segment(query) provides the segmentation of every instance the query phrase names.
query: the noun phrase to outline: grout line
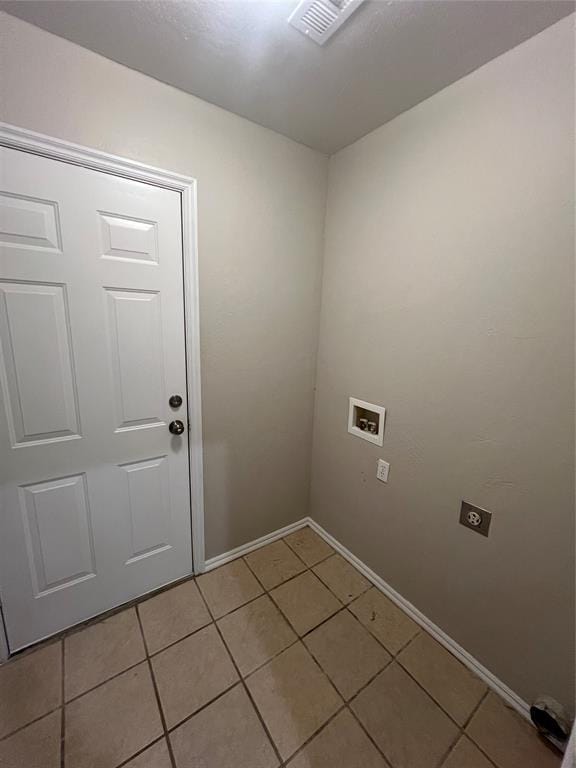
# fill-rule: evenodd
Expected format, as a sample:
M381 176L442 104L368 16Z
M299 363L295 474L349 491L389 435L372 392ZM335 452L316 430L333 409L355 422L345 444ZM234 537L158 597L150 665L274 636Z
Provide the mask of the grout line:
M245 564L263 590L260 594L215 619L206 599L198 585L198 591L210 618L208 623L153 653L149 652L138 607L147 600L185 582L197 579L192 575L163 586L157 590L68 629L14 655L11 659L16 659L57 642L61 643L61 705L43 714L2 737L0 742L55 712L61 709L61 751L60 768L65 768L65 710L67 705L143 663L147 663L152 681L163 730L162 736L148 744L121 764L120 768L161 740L165 738L172 768L177 768L170 741L169 734L230 691L238 684L242 685L250 701L279 761L279 768L283 768L315 738L341 712L348 710L379 753L389 760L363 725L352 708L354 701L391 663L396 663L456 726L458 731L455 741L443 755L438 766L442 765L463 736L469 739L493 766L493 761L466 730L475 715L491 691L489 685L463 725L459 724L401 662L399 656L424 632L430 635L424 627L418 626L418 631L399 649L394 653L351 611L350 606L373 588L378 589L372 585L345 604L331 588L313 570L316 566L338 553L334 550L324 558L313 565L308 565L292 547L285 542L291 551L305 566L304 570L267 590L243 555L238 556ZM299 642L343 701L343 705L306 740L293 754L283 761L275 742L247 686L246 680ZM209 626L214 625L238 676L237 681L168 730L152 665L152 658ZM66 702L65 697L65 638L101 622L134 606L146 657ZM304 638L345 610L350 614L390 656L390 660L346 701L320 663L306 646ZM218 621L265 596L270 600L280 615L295 632L296 638L288 645L245 675L241 673L220 629ZM271 594L276 589L310 571L335 598L342 607L302 635L296 629ZM447 647L446 652L462 663ZM360 574L354 563L349 563ZM277 541L286 541L284 536Z
M457 722L454 718L434 696L420 683L418 679L414 677L410 670L405 667L398 660L395 656L394 661L417 685L425 694L451 721L460 731L464 732L464 726ZM483 694L479 703L484 699L486 694Z
M329 558L336 554L338 554L336 550L327 542L307 523L305 525L293 532L288 534L281 539L290 549L304 564L308 569L312 569ZM287 539L292 535L306 529L304 528L309 528L311 532L321 540L325 544L329 547L331 551L328 555L321 557L321 559L316 562L311 564L307 563L299 553L290 543Z
M0 743L14 736L22 731L29 726L37 723L47 717L62 709L62 705L58 705L58 706L51 709L38 716L22 725L7 733L0 738Z
M308 635L343 611L348 610L348 606L354 601L352 600L347 604L343 604L339 597L322 580L313 570L320 562L323 562L336 554L334 551L322 560L311 566L305 563L306 570L296 576L308 571L315 575L320 581L338 601L342 606L339 610L329 616L318 625L309 630L302 635L298 633L280 607L276 602L270 593L273 590L266 590L267 595L296 634L297 639L292 644L276 655L262 664L258 669L260 669L286 650L299 642L303 645L304 648L343 702L343 705L325 722L291 755L283 762L281 762L280 768L283 768L325 729L331 721L344 711L349 711L354 720L358 723L360 728L367 736L369 740L380 755L384 755L371 736L365 729L349 706L350 701L346 701L320 663L302 640ZM352 699L366 687L392 662L394 658L378 639L374 638L384 649L388 654L390 658L383 668L370 678L362 688L356 693ZM357 617L350 611L348 611L351 616L363 626ZM297 577L295 576L274 587L280 586ZM255 673L258 670L253 670L247 677ZM370 587L369 587L360 594L364 594ZM361 596L359 594L354 600Z
M334 617L347 608L332 591L331 593L339 603L340 607L316 625L302 633L296 628L288 616L277 601L274 598L271 592L267 592L268 596L292 629L300 639L304 638ZM292 580L290 579L277 586L282 586ZM305 571L298 575L304 575ZM312 572L309 568L308 571Z
M466 736L473 745L484 755L491 765L495 767L496 765L492 759L485 751L482 745L481 745L466 730L470 724L472 720L492 691L488 686L487 689L480 701L471 714L462 729L462 734Z
M242 559L249 571L254 577L262 589L267 592L268 591L261 580L258 576L254 570L250 565L247 559L247 556L242 556Z
M388 648L380 638L376 636L366 624L357 616L353 612L350 607L354 601L345 606L346 609L357 622L367 631L371 638L372 638L390 655L392 660L395 658L395 654Z
M132 670L146 662L146 656L134 663L102 681L65 701L63 706L68 706L84 696L85 695L91 693L127 672Z
M296 636L296 638L286 646L262 663L242 676L244 679L248 679L260 670L265 666L274 660L298 643L302 639Z
M168 729L167 733L171 734L210 706L222 698L240 684L241 680L240 677L223 690L182 719L180 720Z
M384 666L371 676L346 702L349 707L364 691L367 688L371 685L378 676L394 663L394 659L392 656L384 665Z
M336 693L341 700L345 707L347 703L343 695L338 689L335 684L327 673L324 669L319 661L305 645L306 644L302 643L304 649L310 657L321 672L326 678L329 684Z
M349 705L351 700L359 693L359 691L348 702L338 689L328 673L325 671L320 662L303 642L305 651L308 653L321 672L343 702L343 706L335 713L333 717L344 710L348 710L357 721L362 729L366 734L377 750L379 754L383 754L382 750L380 749L371 736L361 724ZM392 661L391 659L387 664L372 677L363 687L367 687ZM331 719L318 728L306 743L310 741L323 730ZM290 756L290 759L294 756Z
M458 729L454 740L449 746L441 755L439 759L434 768L442 768L442 767L450 754L454 749L456 745L460 740L462 736L462 731Z
M385 761L392 767L392 762L386 755L376 742L372 736L351 707L349 702L347 706L347 710L348 710L355 721L359 726L363 732L380 755L382 755Z
M399 657L408 647L424 631L422 627L418 627L416 632L395 652L391 652L378 637L377 637L349 610L349 606L363 595L370 589L375 587L371 585L333 614L332 614L313 628L301 635L297 632L298 637L301 641L318 628L329 621L344 610L348 610L349 614L367 631L390 656L389 661L362 686L348 701L344 700L344 706L352 715L377 750L381 754L389 761L389 758L385 755L365 728L350 705L390 664L395 663L399 665L418 686L426 696L430 698L439 709L453 722L457 729L457 734L455 739L449 748L447 753L444 754L438 764L439 767L458 742L465 732L464 727L455 721L449 713L445 711L443 707L410 673L399 661ZM314 574L321 582L340 603L342 602L329 585L324 582L319 575L314 572L316 565L307 567L307 570ZM304 644L304 646L314 661L335 689L334 684L328 674L323 668L320 663ZM300 747L298 752L321 731L332 720L335 715L320 727L306 743ZM284 616L292 628L296 631L288 618L284 613L279 605L274 601L281 614ZM488 692L487 689L474 711L479 707ZM276 586L280 586L297 577L295 576ZM267 594L273 599L270 590L266 590ZM270 659L261 666L264 666L272 660ZM338 690L338 694L343 700L344 698ZM289 759L293 759L294 755L291 755Z
M282 759L275 742L253 698L244 678L241 674L239 669L216 621L208 604L203 595L202 595L206 608L213 619L214 626L235 669L239 677L239 680L242 685L247 696L259 720L270 743L278 761L282 764Z
M450 756L455 750L456 746L460 741L462 737L462 733L459 732L455 741L442 756L441 760L438 765L438 768L443 768L443 767Z
M142 638L146 655L146 660L151 678L158 708L164 736L165 737L170 761L172 768L176 768L176 764L168 734L167 726L157 685L150 657L148 653L148 648L139 612L136 607L136 615Z
M332 587L323 579L321 575L314 570L317 567L315 566L310 569L314 574L322 583L325 587L331 591L346 607L364 595L373 586L369 582L367 587L361 591L361 592L345 602L345 600L338 596Z
M256 572L247 559L250 553L242 557L247 567L258 582L264 591L268 593L288 582L293 580L302 575L309 569L303 561L299 558L298 558L303 565L303 569L297 573L276 584L271 587L266 587L266 586ZM277 541L284 541L281 539ZM294 554L291 549L290 552Z
M224 618L241 609L255 602L266 594L267 594L265 590L256 596L249 599L244 603L217 617L213 617L212 612L208 612L211 617L211 621L217 622ZM202 595L203 600L205 601L204 595Z
M294 753L290 754L286 760L282 762L279 768L284 768L314 740L320 733L323 730L339 715L343 713L347 708L345 704L343 704L330 716L326 722L314 731L312 735L305 740L296 750Z
M486 687L486 689L484 693L477 704L473 709L471 713L462 726L463 732L467 728L471 721L482 705L488 696L490 692L490 688Z
M346 606L341 606L341 607L324 619L319 623L304 633L300 635L301 639L306 638L318 629L322 627L335 617L342 613L346 610Z
M529 705L516 693L457 642L414 605L396 590L357 556L323 528L320 524L311 518L307 518L308 525L372 583L376 588L422 628L450 653L454 656L477 677L487 684L506 705L520 714L530 725L534 729L529 712Z
M120 763L116 768L123 768L127 765L133 760L140 756L149 749L156 745L160 742L166 739L165 734L162 735L148 744L144 747L139 750L128 758Z
M418 637L420 637L423 631L422 628L418 627L417 630L413 636L409 638L409 640L401 646L401 648L395 653L392 655L396 658L399 658Z
M190 638L202 630L209 626L212 622L212 619L201 626L191 632L186 634L171 642L159 649L152 652L148 651L147 656L152 659L181 642L182 641Z
M264 589L270 593L280 588L289 583L294 581L300 577L304 576L308 572L312 573L315 577L315 575L309 566L305 566L303 570L296 574L286 579L273 587L269 589Z

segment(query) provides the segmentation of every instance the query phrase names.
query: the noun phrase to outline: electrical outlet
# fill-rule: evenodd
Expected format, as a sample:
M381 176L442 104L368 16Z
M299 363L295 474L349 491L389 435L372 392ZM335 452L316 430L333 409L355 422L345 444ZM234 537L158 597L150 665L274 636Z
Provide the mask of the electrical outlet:
M388 479L390 464L379 458L377 468L377 473L376 475L377 479L385 483L388 483Z
M464 526L487 537L488 536L492 513L486 510L473 505L462 500L459 523Z

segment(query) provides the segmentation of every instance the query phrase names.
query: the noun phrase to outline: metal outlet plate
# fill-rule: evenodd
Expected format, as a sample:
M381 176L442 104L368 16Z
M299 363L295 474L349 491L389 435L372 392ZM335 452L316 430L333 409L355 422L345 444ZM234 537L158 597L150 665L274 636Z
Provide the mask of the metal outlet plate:
M475 532L487 537L489 534L489 530L491 521L492 513L486 510L464 501L462 501L459 522L464 526L469 528Z

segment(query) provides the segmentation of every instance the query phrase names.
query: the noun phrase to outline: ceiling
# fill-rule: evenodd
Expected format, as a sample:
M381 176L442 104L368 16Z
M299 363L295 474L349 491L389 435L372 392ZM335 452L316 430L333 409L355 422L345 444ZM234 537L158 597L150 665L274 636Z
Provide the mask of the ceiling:
M367 0L325 46L321 48L286 23L298 0L120 0L44 1L0 2L1 9L120 63L240 115L328 154L340 149L573 11L575 3L561 0Z

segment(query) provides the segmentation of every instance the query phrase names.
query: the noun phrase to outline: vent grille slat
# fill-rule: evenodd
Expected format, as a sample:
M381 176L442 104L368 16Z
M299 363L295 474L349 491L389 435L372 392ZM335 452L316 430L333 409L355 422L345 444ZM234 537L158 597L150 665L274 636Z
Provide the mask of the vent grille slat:
M290 24L320 45L326 42L364 0L302 0L288 19Z
M337 18L337 14L329 11L316 2L306 13L302 18L303 22L308 24L314 28L320 33L325 32L334 22Z

